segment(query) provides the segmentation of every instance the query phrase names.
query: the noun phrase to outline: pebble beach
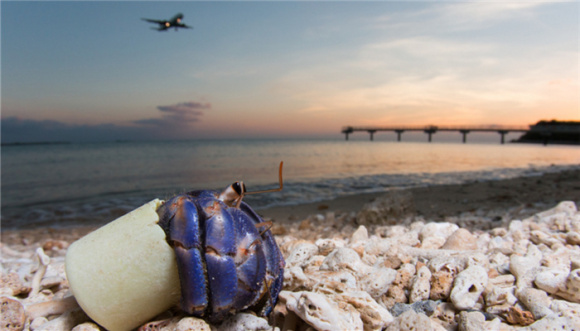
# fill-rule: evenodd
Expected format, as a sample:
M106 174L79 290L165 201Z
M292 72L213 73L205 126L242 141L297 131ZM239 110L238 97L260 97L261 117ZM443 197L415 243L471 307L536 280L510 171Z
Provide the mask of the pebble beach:
M183 316L176 310L168 311L142 326L143 330L373 330L580 330L580 170L568 170L531 177L475 182L459 185L441 185L343 197L333 200L259 210L264 219L273 221L272 231L285 258L284 286L276 306L268 320L249 313L240 313L219 324L209 324L201 319ZM103 330L84 313L71 295L64 270L64 261L68 245L96 228L77 227L3 230L1 240L1 328L8 330Z

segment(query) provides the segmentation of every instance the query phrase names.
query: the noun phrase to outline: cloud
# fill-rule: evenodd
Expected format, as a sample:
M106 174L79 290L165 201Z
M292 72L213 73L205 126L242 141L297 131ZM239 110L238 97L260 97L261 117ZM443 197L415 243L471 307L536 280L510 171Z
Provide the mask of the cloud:
M348 56L330 57L325 62L295 69L278 79L276 92L287 96L296 102L299 114L330 114L358 123L396 122L413 124L428 121L453 122L460 124L471 122L518 121L525 123L548 111L568 111L578 109L578 78L578 55L572 47L578 43L569 42L568 35L560 38L555 34L561 27L548 27L550 16L543 16L539 9L551 4L540 2L456 3L448 2L444 4L421 5L420 11L394 11L375 20L369 19L370 27L382 32L388 25L391 29L373 38L361 39L360 46L352 48ZM547 85L551 81L570 81L571 85L564 85L557 92L554 85ZM504 33L496 26L513 22L513 29ZM539 34L534 44L517 36ZM547 19L544 25L533 19ZM553 41L544 39L554 34Z
M368 24L371 29L388 30L396 29L402 31L411 31L415 33L430 33L434 31L465 31L478 30L496 25L502 22L533 18L541 7L557 4L553 2L525 0L515 1L486 1L457 1L435 2L426 5L417 3L421 7L414 7L414 10L402 11L379 16L370 20Z
M479 23L492 24L497 21L510 20L515 18L530 17L533 15L533 10L541 6L549 5L551 2L535 1L527 1L506 2L502 1L494 2L483 2L451 3L438 7L440 17L444 20L452 20L463 27L469 27L473 28L474 23Z
M191 123L199 121L201 116L203 115L203 111L211 108L211 104L207 103L202 103L190 101L173 105L165 106L158 106L157 109L162 112L162 118L151 118L134 121L134 123L139 125L163 127L163 128L170 127L178 128L177 127L189 126Z
M157 108L161 113L161 117L137 120L125 125L112 123L96 124L73 124L52 120L40 120L24 119L16 116L1 118L1 143L28 142L51 142L62 141L73 142L127 140L160 139L186 139L192 137L191 125L200 120L204 110L212 108L209 103L200 103L191 101L167 106L158 106Z
M437 68L459 68L479 66L492 61L497 51L498 46L491 43L456 41L430 36L400 38L368 44L361 48L357 62L352 64L372 70L379 68L394 69L402 74L409 74L410 70L425 73Z

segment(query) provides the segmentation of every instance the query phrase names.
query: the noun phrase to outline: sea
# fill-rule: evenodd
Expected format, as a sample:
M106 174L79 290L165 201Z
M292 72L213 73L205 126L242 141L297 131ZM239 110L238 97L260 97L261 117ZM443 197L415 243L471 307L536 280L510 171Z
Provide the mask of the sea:
M489 181L526 176L537 176L547 173L580 168L580 146L522 144L508 143L443 143L380 141L332 139L285 139L273 140L248 139L240 140L145 141L93 143L6 145L1 147L1 228L61 227L104 224L155 198L165 199L187 191L208 189L222 190L236 181L243 181L250 192L278 187L279 163L283 161L284 188L281 192L265 193L246 196L244 200L257 210L274 206L289 205L326 200L351 195L422 186Z

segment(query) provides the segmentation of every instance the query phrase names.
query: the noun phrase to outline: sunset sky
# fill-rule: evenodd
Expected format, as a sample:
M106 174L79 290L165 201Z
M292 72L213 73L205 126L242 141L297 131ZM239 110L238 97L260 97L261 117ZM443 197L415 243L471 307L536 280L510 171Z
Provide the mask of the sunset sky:
M481 124L528 125L543 119L580 120L579 2L497 1L477 2L446 1L312 2L22 2L1 1L1 94L2 142L27 141L80 141L130 139L341 137L340 128L346 125L372 125ZM168 19L182 11L185 23L195 29L159 32L141 18Z

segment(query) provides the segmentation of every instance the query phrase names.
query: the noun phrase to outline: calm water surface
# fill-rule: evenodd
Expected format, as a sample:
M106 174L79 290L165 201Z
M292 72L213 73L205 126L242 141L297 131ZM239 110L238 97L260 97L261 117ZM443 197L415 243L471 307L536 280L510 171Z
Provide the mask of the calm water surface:
M284 161L285 188L283 192L250 196L245 200L258 209L274 205L293 204L357 193L384 191L394 187L442 184L536 175L545 172L577 167L580 163L580 149L576 146L549 146L518 144L480 144L347 141L339 140L212 140L206 141L142 142L47 145L3 146L1 151L2 181L1 187L2 227L11 227L68 225L89 222L104 223L154 198L167 198L174 194L195 189L222 189L234 181L243 180L250 191L276 186L279 161Z

